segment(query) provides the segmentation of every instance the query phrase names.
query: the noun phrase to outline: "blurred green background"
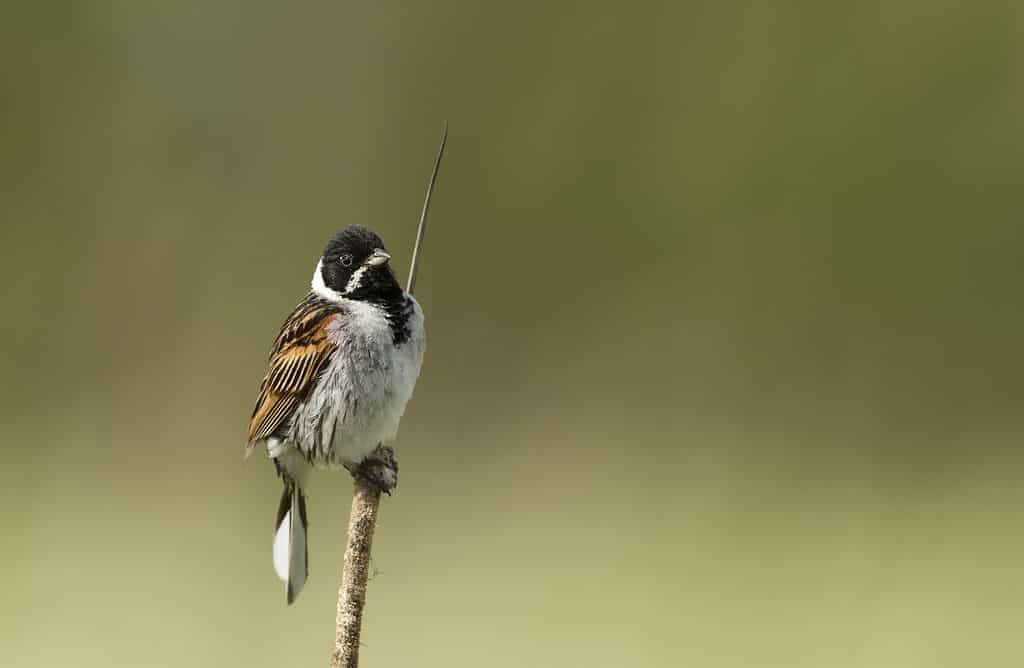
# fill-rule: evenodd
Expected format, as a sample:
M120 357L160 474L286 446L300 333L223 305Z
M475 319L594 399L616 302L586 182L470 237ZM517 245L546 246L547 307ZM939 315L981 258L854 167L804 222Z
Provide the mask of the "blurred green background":
M403 275L442 121L452 125L417 289L428 323L429 355L400 433L401 488L383 505L364 632L364 666L994 667L1024 665L1022 387L1024 8L1018 1L574 4L130 2L5 3L0 10L0 176L3 422L0 642L4 666L326 666L332 644L336 590L352 485L323 474L311 489L311 581L290 609L269 557L279 483L265 460L241 461L247 421L276 327L305 290L322 245L336 228L362 222L383 235Z

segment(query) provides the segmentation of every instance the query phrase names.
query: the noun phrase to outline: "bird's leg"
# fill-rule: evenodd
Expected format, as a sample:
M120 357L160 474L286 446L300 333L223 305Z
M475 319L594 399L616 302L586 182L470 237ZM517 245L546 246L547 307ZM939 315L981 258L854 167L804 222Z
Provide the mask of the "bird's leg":
M379 445L376 449L359 464L350 470L353 478L371 486L386 494L390 495L397 485L398 475L398 464L391 447Z

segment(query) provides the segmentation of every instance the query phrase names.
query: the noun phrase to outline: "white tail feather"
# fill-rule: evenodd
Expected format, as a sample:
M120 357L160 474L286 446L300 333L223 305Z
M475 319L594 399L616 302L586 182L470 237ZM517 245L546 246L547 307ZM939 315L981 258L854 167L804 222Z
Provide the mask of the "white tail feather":
M292 507L287 516L295 518L291 525L291 535L290 546L288 550L288 558L287 600L289 604L293 602L303 588L307 576L306 531L299 506L300 492L295 491L292 498Z
M284 516L281 523L278 527L273 542L273 563L277 576L284 582L288 581L290 527L291 523L291 512L287 511Z
M289 485L284 490L279 511L286 509L275 532L272 551L274 568L278 577L286 583L287 603L292 603L304 586L307 575L307 554L304 498L297 486Z

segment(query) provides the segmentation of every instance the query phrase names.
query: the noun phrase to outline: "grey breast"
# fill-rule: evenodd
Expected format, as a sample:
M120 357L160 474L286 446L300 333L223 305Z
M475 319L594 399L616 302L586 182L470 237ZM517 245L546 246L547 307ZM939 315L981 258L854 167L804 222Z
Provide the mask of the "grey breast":
M369 304L353 302L343 315L328 327L328 335L338 347L314 390L298 409L291 427L291 439L315 465L333 467L359 462L380 443L393 440L398 424L419 373L424 346L422 315L414 301L408 341L396 346L390 325L383 309Z

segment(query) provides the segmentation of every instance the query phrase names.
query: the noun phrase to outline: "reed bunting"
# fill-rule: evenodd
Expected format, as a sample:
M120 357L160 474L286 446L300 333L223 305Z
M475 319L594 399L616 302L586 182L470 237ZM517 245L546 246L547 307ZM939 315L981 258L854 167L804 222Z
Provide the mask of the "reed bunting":
M378 235L366 228L355 224L336 234L327 244L313 274L310 291L285 320L273 344L267 372L261 384L249 427L246 458L257 445L265 445L284 487L276 517L272 559L278 576L287 583L287 602L292 603L304 585L308 573L307 516L304 489L311 468L343 470L389 494L397 483L397 466L390 446L419 374L425 347L424 316L416 300L401 288L389 264L390 257Z

